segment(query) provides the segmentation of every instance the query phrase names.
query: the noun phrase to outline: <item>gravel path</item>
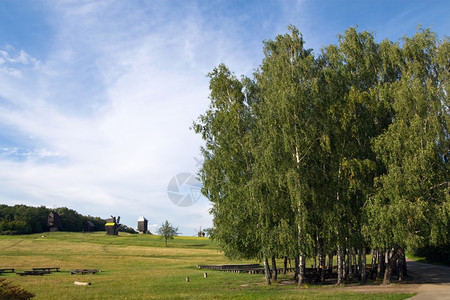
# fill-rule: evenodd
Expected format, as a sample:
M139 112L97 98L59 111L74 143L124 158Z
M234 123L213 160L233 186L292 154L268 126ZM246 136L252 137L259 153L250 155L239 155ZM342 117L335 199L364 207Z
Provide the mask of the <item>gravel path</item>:
M415 300L428 300L441 299L450 300L450 267L433 265L415 262L415 261L408 260L407 264L408 266L408 274L417 278L419 283L421 283L417 291L419 293L415 296L408 299Z

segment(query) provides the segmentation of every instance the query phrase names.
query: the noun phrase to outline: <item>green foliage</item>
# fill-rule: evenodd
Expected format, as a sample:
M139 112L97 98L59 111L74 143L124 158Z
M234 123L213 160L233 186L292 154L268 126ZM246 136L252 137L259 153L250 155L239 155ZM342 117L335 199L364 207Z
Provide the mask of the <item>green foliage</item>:
M0 230L1 230L3 234L5 234L9 235L14 234L31 233L31 229L29 225L28 225L26 221L17 220L13 220L13 221L6 222L2 221L0 224Z
M34 207L23 205L10 206L2 204L0 207L0 234L9 235L38 233L48 231L48 217L51 210L43 206L38 207ZM71 209L63 207L55 210L64 217L61 218L61 230L66 231L71 231L75 232L84 230L84 225L86 221L91 221L95 226L95 230L100 231L105 231L105 220L97 217L88 216L84 216Z
M20 287L13 285L5 279L4 278L0 278L0 299L7 300L26 300L31 299L35 297L35 294L32 293L25 290Z
M430 30L420 30L413 38L404 38L398 63L401 76L392 86L392 99L391 103L395 117L387 130L374 139L373 148L387 170L376 179L376 195L368 201L369 226L377 233L370 235L374 244L380 246L395 246L416 248L428 245L449 243L449 217L448 213L449 177L448 152L450 148L449 131L449 114L448 97L444 89L449 85L448 76L444 70L448 67L449 52L442 54L438 50L448 49L448 41L440 43ZM446 63L438 58L446 54Z
M138 232L137 233L134 229L123 224L121 224L119 230L121 232L125 232L133 234L137 234Z
M194 129L206 141L203 148L204 162L199 174L203 182L203 193L213 204L212 210L216 238L227 256L237 258L254 258L303 255L314 257L320 252L372 247L401 249L406 248L448 243L450 218L449 153L450 146L449 72L450 48L448 39L441 41L429 30L420 29L414 37L405 37L400 44L387 40L377 43L372 33L350 28L340 35L338 44L325 47L316 57L310 49L305 49L302 34L293 26L289 26L288 33L264 42L264 60L252 78L237 79L224 64L210 72L210 108L194 124Z
M253 150L255 154L255 172L257 176L254 181L255 195L262 208L260 218L264 225L261 239L266 255L287 255L292 256L306 252L311 249L309 234L308 206L311 201L311 190L307 184L314 180L315 170L308 169L308 162L314 159L314 147L320 134L315 125L316 117L313 103L316 98L314 77L316 68L311 50L304 49L304 41L302 36L296 28L291 26L288 34L276 36L275 40L264 41L264 49L265 57L259 71L255 75L256 84L259 88L259 100L254 106L255 117L258 121L253 134ZM292 240L287 244L280 241Z
M199 174L203 183L203 192L213 204L211 212L214 216L214 237L220 244L228 257L239 258L247 258L260 256L260 251L257 232L257 215L254 211L255 203L250 184L253 172L253 156L251 152L251 141L249 133L253 125L250 105L254 99L256 92L252 82L247 78L237 79L224 65L220 65L207 75L210 77L211 103L209 108L204 115L200 116L198 122L193 125L194 130L201 135L205 142L205 146L201 149L205 160Z
M178 227L174 227L166 220L162 225L157 231L157 232L161 237L165 239L165 246L168 247L168 239L174 239L174 237L180 234L178 231Z
M212 240L216 239L215 238L215 228L211 227L212 228L207 228L203 230L207 237L208 237Z
M56 210L61 217L61 226L62 226L61 230L64 231L70 231L72 232L81 231L83 227L83 219L82 215L76 212L75 210L64 207L56 209Z
M0 232L3 234L27 234L37 232L42 232L47 230L47 223L48 211L44 206L38 207L30 207L23 205L16 205L12 207L2 204L0 207Z

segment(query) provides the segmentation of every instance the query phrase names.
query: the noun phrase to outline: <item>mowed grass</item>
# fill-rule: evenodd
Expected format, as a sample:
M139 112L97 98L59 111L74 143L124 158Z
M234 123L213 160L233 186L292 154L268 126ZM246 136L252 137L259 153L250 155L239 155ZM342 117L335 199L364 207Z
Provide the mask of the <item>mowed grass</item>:
M42 234L15 236L0 236L0 268L13 268L17 271L30 270L34 267L60 267L62 271L40 276L19 276L15 274L5 274L1 275L14 284L36 294L36 299L209 299L225 299L230 298L249 299L404 299L412 295L404 294L362 294L345 292L338 288L325 288L321 291L312 291L307 288L298 289L292 284L281 284L282 280L290 279L291 275L281 276L280 282L265 286L263 275L239 274L197 269L198 264L255 263L254 261L228 261L215 243L206 238L186 237L177 237L169 242L169 247L164 247L164 241L156 236L121 233L119 237L106 235L102 232L90 233L78 233L56 232ZM92 275L70 275L70 269L100 269L102 272ZM73 281L90 282L90 286L76 286ZM208 273L207 279L203 277L204 272ZM186 282L186 277L190 277L190 282Z

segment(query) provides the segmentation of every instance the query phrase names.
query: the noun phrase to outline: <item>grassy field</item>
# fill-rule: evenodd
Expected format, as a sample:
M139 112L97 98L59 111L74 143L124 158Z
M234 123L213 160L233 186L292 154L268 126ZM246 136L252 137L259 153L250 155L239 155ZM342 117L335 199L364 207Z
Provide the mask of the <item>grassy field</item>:
M36 299L209 299L219 298L270 299L276 298L287 299L404 299L411 295L405 294L362 294L345 292L341 288L328 286L311 291L307 285L300 290L291 284L281 284L293 276L281 276L280 280L270 286L265 286L263 275L236 274L207 270L200 270L196 266L200 264L214 264L235 263L226 259L218 249L216 244L205 238L185 237L177 237L169 242L169 247L164 247L164 241L158 237L147 235L135 235L123 233L118 237L106 235L102 232L92 233L77 233L56 232L42 234L15 236L0 236L0 268L13 268L17 271L30 270L34 267L60 267L62 272L39 276L19 276L15 274L3 274L10 282L36 294ZM101 269L102 272L92 275L70 275L70 269ZM74 281L90 282L91 286L75 286ZM203 272L208 272L208 277L204 279ZM190 282L186 282L185 277L190 277ZM247 261L242 263L256 263Z

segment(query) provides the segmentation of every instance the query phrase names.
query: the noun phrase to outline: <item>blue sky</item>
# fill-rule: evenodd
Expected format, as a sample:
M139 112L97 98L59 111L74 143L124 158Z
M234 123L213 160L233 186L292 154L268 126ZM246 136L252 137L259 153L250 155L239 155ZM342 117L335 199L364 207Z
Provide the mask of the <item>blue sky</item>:
M168 190L174 193L173 178L182 173L194 174L199 167L201 139L189 130L190 124L208 108L208 80L205 75L220 63L225 63L237 74L251 75L262 61L262 41L285 33L289 24L295 25L303 34L307 47L318 53L323 46L337 42L337 36L350 26L374 32L377 40L389 39L398 42L403 35L413 35L418 24L431 28L442 38L450 32L450 1L361 1L287 1L85 1L0 0L0 203L72 208L83 214L106 218L112 215L120 215L122 223L136 228L138 216L144 215L151 224L160 224L167 219L185 235L193 235L195 228L212 226L208 200L192 192L193 206L177 206L170 199ZM180 193L188 193L189 187L180 187Z

